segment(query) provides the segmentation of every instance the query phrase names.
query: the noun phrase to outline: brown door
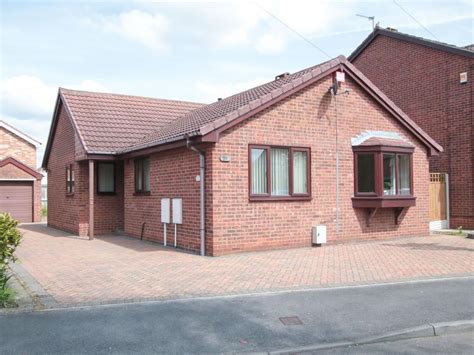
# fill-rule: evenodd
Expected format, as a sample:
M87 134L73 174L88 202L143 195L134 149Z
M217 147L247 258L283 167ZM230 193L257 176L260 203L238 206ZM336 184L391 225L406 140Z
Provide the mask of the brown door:
M430 229L439 229L448 228L447 184L447 174L437 173L430 173L429 203Z
M11 214L13 218L21 222L33 222L33 183L30 181L0 181L0 212L7 212Z

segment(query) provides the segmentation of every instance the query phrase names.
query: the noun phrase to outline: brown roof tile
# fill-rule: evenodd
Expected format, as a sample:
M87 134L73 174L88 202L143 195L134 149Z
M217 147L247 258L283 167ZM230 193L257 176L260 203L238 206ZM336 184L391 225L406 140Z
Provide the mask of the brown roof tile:
M125 95L101 93L72 90L61 88L60 94L88 153L116 153L135 143L148 134L165 126L191 110L201 107L204 104L180 101L159 99Z
M332 68L340 63L343 57L339 57L281 78L242 92L191 111L180 118L150 134L138 143L126 149L125 152L141 149L179 139L186 135L193 136L207 133L217 128L216 123L220 126L224 123L229 122L270 100L276 98L284 93L322 73L323 72Z
M255 112L303 87L342 66L351 75L385 106L410 130L429 146L432 152L443 151L441 147L419 127L343 56L331 60L234 95L208 105L186 102L112 94L95 93L60 89L60 94L88 153L121 154L183 139L188 136L202 136L213 131L234 124L247 114ZM42 166L46 166L51 135Z
M474 52L471 45L469 45L462 47L438 41L428 39L404 33L398 31L393 29L386 29L376 26L373 32L369 34L365 40L349 55L348 60L353 62L377 36L381 35L421 45L455 54L474 58Z

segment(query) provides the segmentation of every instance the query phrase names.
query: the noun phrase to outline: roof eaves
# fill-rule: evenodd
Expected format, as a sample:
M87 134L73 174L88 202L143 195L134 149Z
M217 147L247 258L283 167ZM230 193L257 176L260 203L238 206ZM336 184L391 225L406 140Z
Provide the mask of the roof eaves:
M308 73L287 83L280 87L240 108L203 126L199 130L199 134L203 136L213 131L221 128L235 121L251 112L254 114L258 113L262 108L266 108L266 107L270 101L272 105L288 95L285 94L297 91L304 87L308 82L321 79L324 76L329 74L328 72L337 68L345 59L342 55L330 61L329 62L315 68Z
M377 27L372 33L368 35L364 41L349 55L347 59L351 62L357 58L365 49L378 35L382 35L393 38L429 47L435 49L472 58L474 58L474 52L466 48L456 46L445 43L434 41L404 33L396 31L389 30Z
M59 94L61 98L68 115L69 116L75 131L79 137L80 141L85 152L88 153L90 152L85 141L81 132L77 124L77 122L73 114L71 109L70 109L67 101L64 95L63 94L61 86L59 89Z
M45 149L41 166L44 170L47 170L47 166L48 164L51 147L52 142L56 127L57 121L57 117L58 109L61 104L61 100L58 92L56 99L56 101L54 111L52 117L50 129L49 131L47 143Z
M189 134L187 135L181 135L162 140L158 140L146 143L146 144L133 145L122 150L116 153L116 154L120 155L132 152L149 148L154 147L160 145L176 142L177 141L186 139L187 136L194 136L197 134Z
M43 174L31 168L20 161L12 157L8 157L0 161L0 167L2 167L8 164L11 164L22 170L37 179L39 179L43 178Z

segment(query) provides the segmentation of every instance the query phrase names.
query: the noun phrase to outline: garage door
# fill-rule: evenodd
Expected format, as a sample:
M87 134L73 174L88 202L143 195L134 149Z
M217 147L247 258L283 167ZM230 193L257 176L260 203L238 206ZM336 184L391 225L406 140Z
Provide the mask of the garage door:
M33 217L32 213L33 211L33 183L29 181L14 182L12 181L0 181L0 212L9 212L12 216L12 217L20 222L33 222Z

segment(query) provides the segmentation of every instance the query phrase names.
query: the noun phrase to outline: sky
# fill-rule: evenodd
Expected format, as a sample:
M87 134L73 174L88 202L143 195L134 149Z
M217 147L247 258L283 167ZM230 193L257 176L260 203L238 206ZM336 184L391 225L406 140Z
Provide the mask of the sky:
M364 1L353 0L341 1L279 1L259 0L255 2L177 2L109 1L43 1L1 0L0 11L0 119L6 122L43 143L38 153L38 165L40 165L52 118L58 87L192 101L208 103L274 79L280 73L297 71L341 54L347 56L361 43L372 30L371 21L355 15L375 16L375 21L382 27L393 27L403 32L460 46L473 43L474 5L473 0L424 1L394 0ZM278 21L275 16L316 45L320 50L309 44ZM401 9L397 3L403 7L416 21Z

